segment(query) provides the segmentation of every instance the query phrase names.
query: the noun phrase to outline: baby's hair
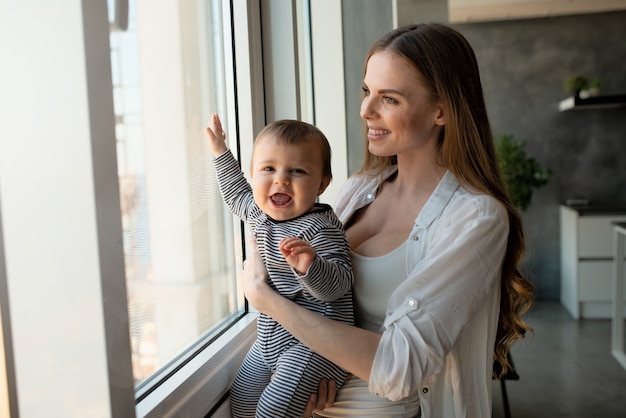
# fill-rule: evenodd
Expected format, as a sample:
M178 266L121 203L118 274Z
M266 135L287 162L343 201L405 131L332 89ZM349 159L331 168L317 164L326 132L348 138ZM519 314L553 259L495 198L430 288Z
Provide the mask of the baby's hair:
M255 144L261 139L266 136L272 136L280 143L291 145L299 145L308 142L312 142L316 144L322 152L323 166L323 176L332 178L331 159L331 147L326 137L321 130L311 124L302 121L285 119L272 122L265 126L256 137Z

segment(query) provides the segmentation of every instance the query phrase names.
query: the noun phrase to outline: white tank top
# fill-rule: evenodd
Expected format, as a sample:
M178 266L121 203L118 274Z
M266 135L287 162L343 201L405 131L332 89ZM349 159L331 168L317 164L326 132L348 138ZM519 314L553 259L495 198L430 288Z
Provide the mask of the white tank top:
M406 263L406 242L386 255L375 257L366 257L351 252L355 281L354 292L356 317L358 326L379 333L385 317L387 301L391 294L401 282L407 278ZM325 409L322 413L315 412L312 417L345 418L351 417L366 418L399 418L416 417L419 410L419 398L417 394L410 398L399 401L393 402L369 392L368 383L353 375L338 392L336 400L333 406Z
M392 292L407 278L406 263L406 241L404 243L389 253L378 257L367 257L352 252L351 255L355 281L353 292L355 301L356 322L359 327L373 331L379 332L385 318L387 302Z

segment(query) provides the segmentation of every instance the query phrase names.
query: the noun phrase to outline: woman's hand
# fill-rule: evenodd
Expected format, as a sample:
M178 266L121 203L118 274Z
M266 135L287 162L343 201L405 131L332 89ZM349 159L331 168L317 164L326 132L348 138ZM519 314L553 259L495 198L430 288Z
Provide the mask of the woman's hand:
M335 380L331 379L331 380L322 379L319 384L318 389L318 393L310 396L301 418L311 418L314 411L322 411L327 407L333 406L337 392Z
M248 233L247 240L246 250L247 256L243 264L242 284L242 288L246 297L250 303L254 306L256 310L262 313L266 313L263 305L273 296L277 295L269 286L267 282L268 274L263 262L254 237Z

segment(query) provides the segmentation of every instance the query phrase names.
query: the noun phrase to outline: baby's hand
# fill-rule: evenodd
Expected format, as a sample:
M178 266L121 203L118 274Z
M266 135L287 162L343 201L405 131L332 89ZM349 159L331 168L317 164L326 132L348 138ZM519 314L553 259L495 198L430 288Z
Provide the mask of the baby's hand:
M310 244L303 240L293 237L286 237L279 244L279 248L289 265L295 269L300 274L305 274L312 264L316 256L316 251Z
M210 149L214 156L218 156L227 150L226 139L226 135L222 128L221 122L218 115L214 113L211 118L211 122L209 126L207 126L205 130L207 135Z

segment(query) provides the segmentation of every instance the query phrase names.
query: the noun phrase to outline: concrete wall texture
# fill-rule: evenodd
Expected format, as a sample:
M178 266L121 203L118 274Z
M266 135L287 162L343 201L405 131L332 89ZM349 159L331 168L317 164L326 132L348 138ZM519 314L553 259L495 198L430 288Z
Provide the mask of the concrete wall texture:
M602 95L626 94L626 11L530 19L460 24L452 25L466 36L475 50L480 67L486 101L494 135L511 134L527 142L526 149L529 154L554 172L549 184L535 192L531 206L524 214L527 240L527 255L522 269L536 287L536 295L539 300L558 301L560 297L560 260L559 205L568 198L588 198L593 202L626 201L626 108L587 110L559 112L558 102L569 95L564 88L565 80L571 75L579 73L602 82ZM358 116L360 87L362 80L363 60L370 43L391 28L390 6L384 2L369 0L344 0L344 27L346 86L350 171L358 169L362 161L363 139L362 125Z
M626 107L611 109L583 110L559 112L557 103L568 95L564 86L566 78L579 73L601 81L601 94L626 94L626 12L618 12L483 23L455 25L458 30L466 36L474 48L478 59L489 114L495 136L508 133L527 141L526 151L542 164L551 168L554 173L548 185L535 192L531 206L523 215L526 228L528 249L524 271L535 285L538 299L558 301L560 297L560 260L559 205L569 198L587 198L594 202L626 202Z

